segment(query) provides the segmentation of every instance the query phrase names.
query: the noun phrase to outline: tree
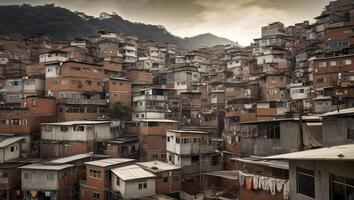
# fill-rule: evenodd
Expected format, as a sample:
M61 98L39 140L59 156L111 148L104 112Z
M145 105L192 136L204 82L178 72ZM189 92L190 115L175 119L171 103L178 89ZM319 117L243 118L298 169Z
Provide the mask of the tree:
M130 118L131 114L132 111L130 106L125 105L118 101L119 102L115 102L111 107L109 111L109 116L112 118L121 118L125 119Z

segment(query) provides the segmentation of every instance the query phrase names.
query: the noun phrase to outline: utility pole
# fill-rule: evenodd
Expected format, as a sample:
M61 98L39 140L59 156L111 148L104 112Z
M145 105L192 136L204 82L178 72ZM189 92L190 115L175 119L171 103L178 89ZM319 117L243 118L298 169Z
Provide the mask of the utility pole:
M303 104L302 100L298 100L300 101L297 101L297 109L299 116L299 131L300 147L300 151L303 151L304 150L303 137L303 127L302 123L303 113Z

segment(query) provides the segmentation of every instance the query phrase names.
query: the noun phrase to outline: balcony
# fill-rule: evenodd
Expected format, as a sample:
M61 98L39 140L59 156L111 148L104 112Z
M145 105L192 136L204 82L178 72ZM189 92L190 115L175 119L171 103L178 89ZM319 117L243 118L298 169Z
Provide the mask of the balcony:
M63 98L59 100L61 102L59 103L68 104L72 104L89 105L107 105L107 104L106 100L102 99L79 99L67 98Z
M133 101L145 101L143 100L147 101L145 100L158 101L166 101L168 100L167 96L157 95L142 95L140 96L135 96L133 97Z

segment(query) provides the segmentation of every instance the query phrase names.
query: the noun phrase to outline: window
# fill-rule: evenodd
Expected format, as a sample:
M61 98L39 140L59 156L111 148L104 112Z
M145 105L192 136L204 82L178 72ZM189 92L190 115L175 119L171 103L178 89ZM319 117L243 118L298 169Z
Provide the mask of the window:
M101 178L101 171L95 170L90 169L89 171L89 175L92 177L99 178Z
M321 67L326 67L326 62L320 62L319 65Z
M148 188L147 187L147 182L141 182L139 183L138 184L138 189L140 190Z
M168 178L169 180L168 176L164 177L163 176L163 181L164 183L168 182Z
M47 174L47 180L49 181L53 181L54 179L54 174Z
M43 130L47 132L54 130L53 129L53 127L51 126L43 126Z
M354 198L354 179L346 177L338 176L332 174L330 178L331 198L329 199L334 200L353 200Z
M352 64L352 60L351 59L347 59L343 61L344 65L351 65Z
M8 173L6 172L1 172L0 170L0 178L7 178L8 177Z
M61 126L61 132L67 132L68 131L68 127L66 126Z
M330 66L336 66L337 62L336 64L336 61L330 61Z
M33 99L32 102L32 106L35 107L37 106L37 100Z
M312 198L315 198L315 190L314 175L314 171L298 168L296 169L297 187L297 193L299 193Z
M97 107L90 106L88 107L87 108L87 113L97 113Z
M324 83L325 81L326 80L322 77L318 77L317 79L317 83Z
M15 150L14 146L11 146L10 149L11 152L14 152L14 148Z
M347 131L347 139L352 140L354 140L354 129L352 129L348 128Z
M74 131L84 131L84 126L74 126Z
M267 138L276 139L280 139L280 124L278 123L273 123L266 126L267 135Z
M117 178L116 182L117 186L120 186L120 180L117 176Z
M100 198L100 194L96 192L93 192L93 199L95 200L99 200Z
M195 155L197 156L192 156L191 159L192 162L199 162L199 155Z
M32 174L30 173L24 173L24 179L28 180L32 180Z
M20 124L20 120L18 119L13 119L12 122L13 125L19 125Z
M179 144L180 142L180 138L178 137L176 137L176 143Z

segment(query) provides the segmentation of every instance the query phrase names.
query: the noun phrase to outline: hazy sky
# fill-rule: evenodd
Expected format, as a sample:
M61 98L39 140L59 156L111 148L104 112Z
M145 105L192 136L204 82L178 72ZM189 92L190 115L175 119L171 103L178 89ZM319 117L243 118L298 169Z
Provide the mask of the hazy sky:
M274 21L280 21L288 25L307 20L312 21L314 17L318 16L330 0L0 0L0 4L18 4L27 3L35 5L41 5L47 3L54 3L58 6L64 7L76 11L81 11L93 16L98 16L100 12L104 11L109 13L114 12L126 19L132 21L165 26L169 32L175 35L183 37L188 37L208 32L236 41L243 45L247 45L255 38L260 37L260 27Z

